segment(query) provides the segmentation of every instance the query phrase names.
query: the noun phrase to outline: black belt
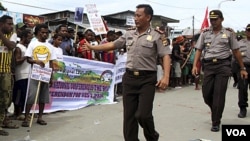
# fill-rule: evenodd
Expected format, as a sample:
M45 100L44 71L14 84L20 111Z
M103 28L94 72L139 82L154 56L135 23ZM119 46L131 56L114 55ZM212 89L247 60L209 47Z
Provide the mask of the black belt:
M212 63L210 62L215 63L223 61L230 61L231 59L231 57L227 57L229 58L219 59L215 58L209 59L205 60L207 59L203 59L203 62L206 63Z
M141 76L151 74L153 74L157 72L155 71L141 70L134 70L126 69L126 73L130 74L128 75Z

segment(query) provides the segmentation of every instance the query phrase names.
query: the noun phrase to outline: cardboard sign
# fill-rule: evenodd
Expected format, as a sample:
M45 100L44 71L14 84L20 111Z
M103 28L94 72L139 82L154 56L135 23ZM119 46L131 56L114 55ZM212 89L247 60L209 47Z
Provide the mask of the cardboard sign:
M83 23L83 18L84 8L82 7L76 7L75 12L74 19L74 23L81 23L79 24Z
M135 25L134 17L132 16L127 16L126 19L126 25L132 26L136 26Z
M40 81L47 83L51 82L50 81L51 76L52 72L52 68L43 68L38 65L34 64L32 68L31 75L31 79L32 79Z
M101 34L106 34L107 32L104 24L102 18L98 12L96 5L97 4L87 4L85 5L86 9L87 16L93 31L96 32L94 33L98 35Z

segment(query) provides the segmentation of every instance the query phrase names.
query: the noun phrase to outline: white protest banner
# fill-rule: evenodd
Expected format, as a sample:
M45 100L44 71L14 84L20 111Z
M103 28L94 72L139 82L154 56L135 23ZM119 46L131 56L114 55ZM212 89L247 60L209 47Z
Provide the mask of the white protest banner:
M126 25L135 26L135 24L134 17L132 16L127 16L126 19Z
M75 12L74 19L74 23L77 23L82 24L83 22L83 18L84 8L82 7L76 7Z
M74 110L89 106L90 105L106 104L110 104L114 103L113 98L114 100L114 64L98 61L85 59L77 57L68 56L64 55L62 61L57 61L53 62L53 68L58 71L54 71L52 77L53 83L49 90L51 98L51 103L46 105L45 106L45 113L63 110Z
M51 76L52 72L52 68L43 68L38 65L34 64L32 68L31 76L31 80L32 79L40 81L47 83L51 82L50 81Z
M126 67L127 55L126 53L122 55L118 55L118 58L116 62L115 69L115 84L120 83L122 82L122 78L124 73L125 73L126 69L125 69Z
M106 34L107 32L105 26L101 17L98 13L98 11L96 5L97 4L87 4L85 5L86 9L87 16L93 31L98 35L99 34Z

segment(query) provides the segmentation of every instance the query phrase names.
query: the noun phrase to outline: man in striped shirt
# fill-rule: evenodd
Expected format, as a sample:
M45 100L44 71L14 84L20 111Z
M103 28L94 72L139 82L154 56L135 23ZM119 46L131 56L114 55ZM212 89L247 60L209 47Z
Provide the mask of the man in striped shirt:
M16 38L12 36L13 32L13 18L9 16L5 15L3 15L0 19L0 125L2 125L0 128L0 136L7 136L9 132L4 131L1 127L6 127L8 128L13 127L13 128L17 126L13 126L9 124L11 123L5 118L6 112L9 106L10 106L12 93L13 80L11 68L12 52L16 45Z

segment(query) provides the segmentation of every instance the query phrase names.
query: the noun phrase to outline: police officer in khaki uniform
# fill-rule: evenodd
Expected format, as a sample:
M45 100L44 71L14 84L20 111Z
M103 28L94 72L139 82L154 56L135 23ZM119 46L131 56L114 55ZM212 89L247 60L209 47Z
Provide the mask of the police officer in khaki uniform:
M233 54L237 60L241 69L241 77L246 79L247 73L245 69L239 49L239 47L236 39L235 34L232 30L228 28L224 28L222 25L223 20L224 20L222 12L219 10L212 10L209 14L210 21L211 25L208 29L204 30L196 44L197 52L196 50L195 58L192 71L193 75L197 75L197 69L196 64L201 55L203 50L204 75L204 79L203 83L202 90L204 101L209 107L211 111L211 115L212 125L211 131L216 132L220 131L220 125L223 112L225 104L225 99L228 81L231 74L231 49Z
M85 47L96 50L108 50L127 47L127 54L126 73L124 74L122 83L123 85L123 96L124 118L124 135L125 141L139 141L138 136L139 124L143 129L144 135L147 141L158 141L159 135L156 131L155 128L152 112L153 108L153 104L155 93L155 85L165 90L168 85L169 81L170 65L170 55L171 53L166 37L162 36L159 32L150 27L150 22L153 16L153 10L150 5L144 4L136 6L135 19L136 28L128 31L122 36L113 42L108 43L101 45L96 46L92 46L86 42ZM164 74L162 78L157 82L157 57L158 55L163 58L163 62Z
M248 78L246 79L242 79L241 77L238 83L239 84L238 87L239 91L238 92L238 105L240 109L240 111L238 115L239 118L245 118L247 114L247 110L246 107L248 107L248 86L250 82L249 76L250 74L250 24L248 24L245 31L246 37L246 39L243 39L239 41L240 50L243 60L244 66L245 66L248 73Z

